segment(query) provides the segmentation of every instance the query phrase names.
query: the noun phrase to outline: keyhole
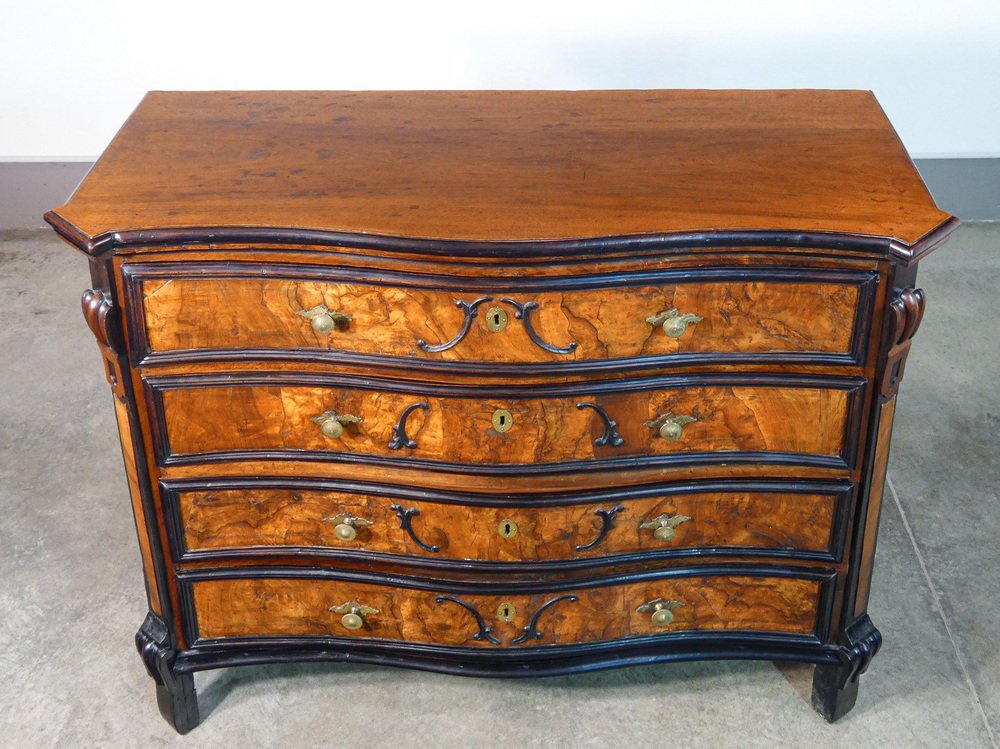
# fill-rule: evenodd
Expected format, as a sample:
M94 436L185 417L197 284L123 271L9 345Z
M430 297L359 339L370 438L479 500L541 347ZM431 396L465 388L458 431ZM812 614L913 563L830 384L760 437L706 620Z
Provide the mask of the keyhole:
M513 426L513 418L511 412L505 409L498 409L493 414L491 419L493 428L497 433L505 433L511 430Z
M516 617L516 609L512 604L505 602L500 604L497 610L497 616L500 621L505 622L510 622Z
M498 533L504 538L508 539L514 536L518 530L517 524L511 519L506 519L501 521L497 528Z
M489 309L486 314L485 321L487 329L495 333L505 330L508 323L508 316L505 310L498 306Z

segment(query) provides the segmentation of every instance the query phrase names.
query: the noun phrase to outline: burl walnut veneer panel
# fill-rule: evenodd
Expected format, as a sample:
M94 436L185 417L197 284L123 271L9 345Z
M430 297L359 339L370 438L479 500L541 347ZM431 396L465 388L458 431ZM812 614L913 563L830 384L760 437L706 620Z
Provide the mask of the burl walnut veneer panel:
M251 385L186 386L183 379L159 391L166 434L165 459L221 453L311 452L423 459L453 464L535 465L592 459L721 451L793 453L830 457L842 456L847 439L850 391L828 387L752 386L681 387L621 393L580 394L572 397L501 398L487 390L476 397L447 397L351 388ZM695 418L675 441L665 439L645 423L669 412ZM346 425L340 438L328 439L313 420L329 410L362 418L362 423ZM596 444L605 429L605 422L592 408L579 408L580 403L597 403L616 423L622 444ZM406 420L406 433L416 446L393 449L394 428L405 410L419 402L428 406L411 411ZM492 417L500 408L509 411L513 425L507 433L495 430Z
M767 550L803 551L830 554L837 504L836 495L757 492L719 492L707 494L664 494L619 503L614 495L603 501L552 507L514 506L470 506L355 493L261 488L178 491L177 498L184 548L189 552L266 547L293 549L351 549L395 554L508 563L600 557L636 552L722 547ZM344 514L364 520L351 539L339 538L334 528ZM656 519L664 516L669 529L656 536ZM405 513L411 514L409 533L400 522ZM513 533L501 534L504 523L512 524Z
M704 353L717 354L797 352L803 354L850 354L854 336L859 284L781 281L705 281L588 289L560 292L518 292L511 282L497 291L424 289L403 286L266 278L182 278L150 279L140 284L147 348L153 353L205 349L327 349L390 357L489 362L537 362L610 359ZM647 319L672 308L702 317L677 337L671 337ZM300 312L320 306L349 315L351 319L327 332L316 332ZM549 351L530 338L525 324L514 319L518 309L504 297L519 303L536 302L528 322L541 341L564 351ZM485 325L488 310L496 307L506 316L505 329L494 334ZM484 298L466 335L461 335L468 314L455 302L473 303ZM460 336L454 346L441 351L426 350L449 343Z
M499 596L455 595L475 608L494 631L502 646L552 645L593 642L668 631L745 630L809 635L815 632L820 582L795 578L719 577L674 579L590 588L568 593ZM473 614L453 601L437 601L437 596L449 591L418 591L362 583L268 577L206 580L193 583L193 601L199 636L205 639L254 636L349 636L457 646L497 647L497 643L472 637L479 632ZM353 599L380 612L364 618L364 628L352 632L341 624L341 615L329 609ZM664 628L653 624L650 613L636 612L637 606L660 598L681 604L672 610L673 622ZM536 610L560 595L574 596L551 607L537 625L542 637L513 643ZM516 613L514 619L505 626L496 625L498 608L509 602Z

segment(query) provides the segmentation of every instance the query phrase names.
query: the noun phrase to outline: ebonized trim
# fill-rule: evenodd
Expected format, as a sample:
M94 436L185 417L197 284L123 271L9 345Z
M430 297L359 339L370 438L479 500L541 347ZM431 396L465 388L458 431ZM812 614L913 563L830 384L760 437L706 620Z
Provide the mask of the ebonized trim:
M832 665L839 663L839 647L816 644L789 637L716 633L705 636L669 639L665 636L658 642L621 641L608 648L567 655L556 652L554 646L548 646L545 659L513 658L509 651L503 651L503 659L476 658L464 652L460 658L449 652L429 651L413 646L395 646L388 644L338 641L308 642L288 641L247 643L243 648L202 646L179 654L174 667L177 672L192 672L226 667L301 662L334 662L410 668L459 676L511 678L555 676L658 663L729 659L801 662ZM526 650L518 648L517 655Z
M669 465L766 463L776 465L806 466L851 470L857 458L866 379L860 378L839 378L813 375L717 374L674 375L618 381L612 380L560 384L494 387L416 382L369 377L287 372L255 372L251 373L146 377L143 381L150 410L153 445L158 464L164 466L241 461L310 460L395 467L409 467L479 475L532 475ZM289 449L241 450L176 454L171 451L166 426L162 394L165 390L248 386L324 387L414 394L423 397L481 397L487 393L491 399L521 400L713 386L740 386L839 389L849 393L841 454L831 455L769 451L716 451L677 453L666 455L640 455L536 464L507 464L455 463L397 455L381 456L335 451Z
M231 262L216 263L146 262L124 264L122 274L128 299L130 350L134 366L156 366L188 362L264 360L330 363L354 363L407 370L498 374L516 377L572 372L626 371L665 366L691 366L715 363L811 364L833 366L863 366L868 344L868 331L879 275L873 271L771 266L723 266L716 268L667 270L542 278L471 277L367 271L318 265L292 265ZM842 284L857 287L858 301L853 320L851 341L847 352L698 352L582 360L562 360L545 363L496 363L485 361L455 361L413 357L396 357L357 353L347 349L300 348L272 349L190 349L153 352L149 344L143 312L142 282L149 279L194 279L259 278L265 276L273 279L363 283L368 285L426 289L470 295L486 291L499 294L619 288L664 284L686 284L725 281L746 282ZM459 298L457 302L467 310L463 327L451 341L431 347L418 340L415 345L432 353L454 347L468 330L482 297L470 304ZM569 351L549 349L563 354Z
M805 644L820 645L828 639L838 574L834 571L771 565L746 565L730 564L647 570L594 578L578 578L553 581L536 580L524 582L490 579L475 582L319 567L244 567L179 570L176 575L186 641L191 648L215 645L254 648L259 643L278 640L294 643L320 640L347 645L352 648L362 643L359 639L309 636L258 636L239 638L202 638L199 632L192 585L201 581L223 579L261 579L266 578L331 580L409 589L454 596L467 595L505 596L512 595L551 594L651 581L691 577L778 577L816 581L820 583L813 635L786 635L792 640ZM536 648L506 648L500 651L506 659L517 660L516 654L540 650L545 653L556 651L564 657L611 643L633 644L647 639L656 641L709 633L716 639L730 632L725 630L687 630L658 635L621 638L616 640L561 646L540 646ZM415 649L436 651L454 656L466 657L479 650L474 648L430 645L397 641L383 641L364 638L365 643L384 643L402 646L405 652ZM748 637L777 634L769 631L745 632Z
M227 478L160 480L160 491L168 533L174 558L181 562L224 562L236 559L279 557L291 555L321 560L334 559L391 564L403 562L411 567L492 572L524 572L598 568L606 565L712 556L754 557L838 563L842 560L849 512L855 501L856 489L847 481L730 480L651 484L593 491L538 494L495 494L455 492L367 482L285 477ZM670 547L626 554L536 562L494 562L384 553L345 547L240 547L221 549L189 550L185 545L179 495L186 491L239 490L252 491L256 489L322 491L376 496L389 501L418 501L481 507L540 508L573 505L602 505L652 497L715 493L804 494L833 496L835 503L831 533L827 550L820 551L742 546Z
M87 254L96 255L124 248L198 243L221 244L304 244L320 246L337 246L429 255L460 256L518 257L602 254L617 251L633 252L683 250L724 246L789 246L861 251L910 263L931 251L958 226L958 219L950 217L911 245L890 237L840 232L777 230L717 230L653 233L552 240L477 241L403 237L291 227L207 226L133 229L105 231L91 237L53 210L43 216L60 236Z
M851 531L848 574L844 584L843 605L840 620L841 631L846 631L855 617L855 606L862 574L871 574L871 570L864 570L862 564L865 530L873 483L881 409L884 404L896 397L895 393L887 397L882 395L884 381L893 374L886 371L887 358L894 342L895 331L889 310L892 301L896 299L901 291L915 287L918 270L918 264L907 266L893 265L887 284L891 290L887 295L886 309L882 322L882 331L877 360L878 365L873 384L873 393L866 420L868 431L865 453L861 458L862 475L852 531Z

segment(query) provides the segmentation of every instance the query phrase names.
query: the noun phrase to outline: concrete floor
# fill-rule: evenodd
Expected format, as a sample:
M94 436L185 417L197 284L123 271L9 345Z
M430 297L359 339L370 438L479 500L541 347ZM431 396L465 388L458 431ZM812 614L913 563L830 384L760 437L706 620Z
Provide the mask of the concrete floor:
M204 724L182 739L158 717L153 686L133 648L133 635L146 613L138 556L110 399L96 347L79 312L79 295L88 283L86 261L46 232L0 232L0 358L0 745L12 747L151 746L552 747L671 746L996 747L1000 729L1000 501L997 494L1000 421L996 287L1000 264L1000 224L963 226L947 246L922 265L920 282L928 294L928 309L910 357L900 399L870 610L886 641L864 680L856 709L830 727L809 707L810 667L734 662L667 665L532 681L481 680L364 666L299 665L237 669L196 675Z

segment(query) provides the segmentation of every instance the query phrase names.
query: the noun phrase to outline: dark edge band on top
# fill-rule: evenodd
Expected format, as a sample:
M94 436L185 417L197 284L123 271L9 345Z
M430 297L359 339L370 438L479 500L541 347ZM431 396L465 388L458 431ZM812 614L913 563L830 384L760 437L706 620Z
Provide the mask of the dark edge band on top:
M567 239L484 241L417 238L287 227L179 227L102 232L92 238L52 210L43 217L61 237L85 253L95 256L126 246L182 245L188 243L304 244L322 246L338 246L442 256L486 256L499 257L562 256L624 250L685 250L714 247L767 246L817 247L867 252L892 257L906 264L916 261L939 245L958 225L958 218L951 217L910 246L889 237L833 232L781 230L713 230L690 232L641 234Z

